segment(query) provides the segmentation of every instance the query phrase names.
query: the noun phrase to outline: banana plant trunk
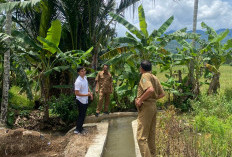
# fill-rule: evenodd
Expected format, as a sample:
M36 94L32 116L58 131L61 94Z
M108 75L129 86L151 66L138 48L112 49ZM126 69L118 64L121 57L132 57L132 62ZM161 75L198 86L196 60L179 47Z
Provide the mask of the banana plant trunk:
M193 92L194 94L194 98L196 98L200 93L200 82L199 84L200 74L201 72L199 68L197 68L196 71L196 75L195 84Z
M41 81L41 96L43 97L44 101L44 114L43 119L45 122L49 120L49 105L48 103L49 99L50 83L49 76L44 76L43 74Z
M220 76L220 73L215 73L217 74L214 74L211 82L209 86L208 93L208 95L215 93L217 93L217 89L220 88L220 84L219 80Z
M0 124L3 125L6 123L7 119L8 101L9 97L9 93L10 75L10 47L4 54L4 66L3 81L2 98L1 107ZM6 23L5 27L6 31L6 34L11 35L11 31L12 17L12 12L10 11L8 11L6 15ZM10 39L7 39L7 43L10 44ZM8 1L11 2L11 0Z
M198 87L196 87L198 83L194 78L194 67L195 67L194 63L194 59L191 59L189 65L189 79L188 83L189 87L193 90L193 92L197 91L196 88ZM198 0L195 0L194 3L194 7L193 22L193 33L196 33L197 24L197 20L198 6ZM194 38L192 42L193 48L195 47L195 42ZM193 93L196 94L198 93Z

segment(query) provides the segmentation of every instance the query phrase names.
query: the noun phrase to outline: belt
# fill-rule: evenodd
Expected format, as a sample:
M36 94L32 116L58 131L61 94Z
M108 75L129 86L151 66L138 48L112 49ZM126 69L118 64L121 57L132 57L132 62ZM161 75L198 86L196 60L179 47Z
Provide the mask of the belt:
M144 100L144 102L156 102L156 99L146 99L148 100Z

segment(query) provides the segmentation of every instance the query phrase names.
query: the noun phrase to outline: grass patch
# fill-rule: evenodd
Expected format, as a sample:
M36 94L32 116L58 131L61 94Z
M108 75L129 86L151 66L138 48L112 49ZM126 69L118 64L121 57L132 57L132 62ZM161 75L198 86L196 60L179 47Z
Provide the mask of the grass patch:
M20 94L20 88L16 86L14 86L10 88L9 93L9 103L11 108L16 109L31 109L35 106L34 105L33 101L29 100L26 95L27 94L22 93L24 94Z

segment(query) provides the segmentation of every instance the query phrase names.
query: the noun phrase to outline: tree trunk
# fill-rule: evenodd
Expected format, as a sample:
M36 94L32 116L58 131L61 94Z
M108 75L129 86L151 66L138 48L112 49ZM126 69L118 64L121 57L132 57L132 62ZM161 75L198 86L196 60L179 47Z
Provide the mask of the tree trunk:
M4 66L3 83L2 100L1 105L1 109L0 124L5 124L7 119L8 102L8 98L9 92L8 94L9 89L10 77L10 48L5 52L4 57ZM8 11L6 15L6 24L5 26L6 30L6 34L11 35L11 31L12 17L12 12L10 11ZM7 39L7 43L10 44L10 39ZM9 1L10 3L10 0Z
M50 83L49 78L49 76L42 76L41 81L41 96L43 96L44 103L43 107L44 105L44 114L43 119L44 121L48 121L49 119L49 103L48 105L49 98L49 94L50 86L49 81Z
M197 20L198 6L198 0L195 0L194 3L194 8L193 21L193 33L196 33L197 24ZM195 46L195 39L193 39L192 44L194 48Z
M217 93L217 89L220 88L220 84L219 80L220 76L220 73L216 73L218 74L214 74L211 82L208 90L208 95L212 94L213 93Z
M193 89L197 89L194 87L197 86L198 83L195 81L194 76L194 59L191 59L189 65L189 79L188 83L189 87L194 91L192 92L196 91ZM194 7L193 22L193 33L196 33L197 24L197 20L198 4L198 0L195 0L194 3ZM195 46L195 39L193 39L192 43L193 49Z
M97 45L94 49L93 54L92 64L92 68L95 70L97 70L98 60L98 48Z

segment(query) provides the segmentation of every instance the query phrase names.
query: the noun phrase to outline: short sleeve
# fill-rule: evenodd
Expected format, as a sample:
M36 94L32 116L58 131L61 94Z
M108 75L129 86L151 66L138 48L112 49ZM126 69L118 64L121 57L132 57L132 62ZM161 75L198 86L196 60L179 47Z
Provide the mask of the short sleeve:
M81 88L81 83L78 81L76 81L75 84L75 90L78 90L78 92Z
M145 91L150 87L154 87L152 86L151 77L150 79L149 75L142 75L140 82L141 88L142 86L143 91Z
M159 80L157 78L156 82L157 94L160 95L164 93L164 91L161 85Z

